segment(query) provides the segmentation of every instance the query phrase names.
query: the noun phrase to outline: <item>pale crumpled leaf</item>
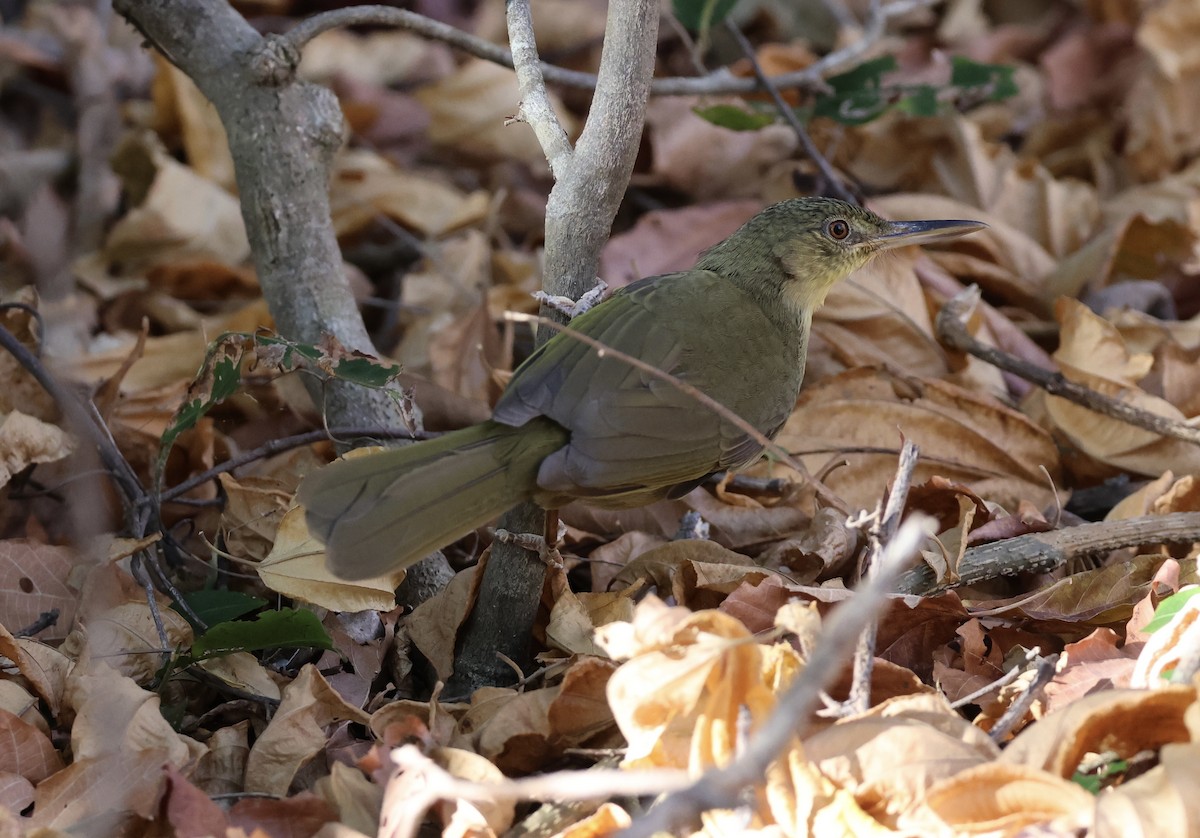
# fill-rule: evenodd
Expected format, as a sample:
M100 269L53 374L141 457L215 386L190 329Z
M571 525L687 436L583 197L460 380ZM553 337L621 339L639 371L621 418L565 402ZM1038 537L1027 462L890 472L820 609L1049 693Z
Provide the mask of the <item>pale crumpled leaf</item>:
M852 506L870 509L893 476L902 435L917 444L922 452L913 480L918 484L937 476L963 484L982 497L1008 508L1017 508L1022 498L1042 507L1054 501L1051 485L1062 482L1059 454L1050 435L1021 414L988 397L977 395L939 380L902 376L883 369L855 369L808 386L775 442L800 458L811 473L819 473L832 458L849 464L830 473L824 482ZM770 469L770 476L799 478L777 464Z
M324 546L309 533L305 520L305 509L296 505L285 513L275 536L274 546L264 560L255 566L260 578L272 590L289 597L336 611L352 612L366 610L387 611L395 607L395 590L404 579L405 570L398 570L382 576L351 582L336 577L326 568Z
M297 770L326 745L326 728L336 722L349 720L364 725L369 723L370 715L344 701L312 664L303 667L295 680L283 690L281 703L268 725L255 742L247 759L245 785L246 791L285 795Z
M34 463L47 463L61 460L71 454L75 447L74 439L61 428L28 415L18 410L14 410L5 416L0 424L0 486L6 485L14 475Z
M734 757L740 713L748 710L752 725L760 724L774 706L777 694L797 673L801 661L789 645L758 645L745 627L733 617L715 610L693 612L681 607L671 608L652 595L639 604L631 623L612 623L597 629L597 642L614 658L629 658L608 681L607 693L613 716L629 744L625 763L627 767L687 767L693 774L713 765L724 765Z
M1174 405L1141 389L1138 384L1151 369L1153 358L1147 354L1130 352L1115 327L1076 301L1063 298L1058 301L1057 312L1062 328L1060 349L1054 355L1068 379L1093 389L1103 395L1175 421L1186 419ZM1200 472L1200 448L1185 441L1162 436L1157 433L1095 412L1057 397L1044 396L1044 407L1049 420L1082 451L1100 462L1147 476L1157 476L1169 469L1184 472Z

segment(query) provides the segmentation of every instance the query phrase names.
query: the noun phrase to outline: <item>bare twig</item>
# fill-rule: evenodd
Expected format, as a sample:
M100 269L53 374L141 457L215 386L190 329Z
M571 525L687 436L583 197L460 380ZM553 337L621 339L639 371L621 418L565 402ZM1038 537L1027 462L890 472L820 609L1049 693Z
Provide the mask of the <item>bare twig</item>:
M853 598L840 605L826 623L821 639L802 672L784 694L743 755L727 767L709 770L691 787L668 795L646 815L620 834L621 838L647 838L661 832L675 834L677 829L695 821L700 812L709 809L737 807L743 790L762 781L769 767L791 743L807 729L812 711L822 692L842 668L853 644L870 621L876 618L888 601L887 597L900 570L916 553L922 541L932 530L932 520L916 514L905 522L884 550L878 569L855 594Z
M913 476L919 457L919 450L913 442L905 440L901 451L893 484L882 513L868 533L870 548L866 564L867 575L876 572L884 547L891 539L899 526L900 518L906 504ZM848 699L842 709L842 715L847 716L866 712L870 705L870 685L872 677L878 627L878 620L872 620L862 633L856 648L852 681Z
M951 708L956 710L973 703L982 697L998 690L1017 679L1024 670L1024 664L1017 664L998 679L971 693L958 699L950 704ZM1036 646L1026 652L1026 663L1030 663L1037 659L1040 654L1040 648Z
M849 203L857 204L858 200L844 185L842 180L825 157L816 146L793 109L783 98L775 82L767 76L758 60L752 45L739 28L730 18L725 20L726 27L751 65L755 75L762 87L767 91L779 113L794 131L806 156L814 163L818 170L821 182L819 191L823 194L830 194Z
M32 623L12 633L14 637L32 637L45 630L55 625L59 618L61 612L57 609L53 609L41 613L37 619Z
M958 568L958 577L952 585L939 581L933 569L924 565L913 568L902 575L897 585L898 592L929 596L953 587L972 585L986 580L1028 572L1048 572L1075 558L1133 546L1164 543L1200 543L1200 512L1148 516L1117 521L1085 524L1056 531L1024 535L968 549L964 554Z
M556 181L546 204L544 291L577 300L595 283L601 251L623 197L641 143L646 105L655 63L660 9L657 0L610 0L595 93L573 156L555 170ZM495 544L483 571L479 597L462 635L454 675L448 687L456 694L469 693L482 684L499 683L509 674L497 664L497 650L523 665L530 659L530 640L545 576L545 564L515 545ZM545 513L534 504L526 502L501 518L500 526L512 532L540 533L545 527ZM539 330L538 344L548 340L550 331ZM543 303L541 315L552 318L556 314Z
M989 735L992 741L1001 742L1024 717L1044 687L1055 675L1059 654L1053 654L1038 658L1033 677L1022 692L990 730Z
M90 440L106 470L130 504L137 504L145 495L133 469L117 448L106 426L97 419L94 406L80 394L59 382L49 371L37 356L4 327L0 325L0 347L9 352L24 369L28 371L53 399L66 418L71 430Z
M358 438L372 437L382 439L428 439L435 435L427 433L414 433L408 429L392 431L378 428L332 428L310 431L269 441L261 446L233 457L201 473L197 474L161 493L160 501L166 503L177 499L220 475L234 470L250 463L282 452L339 436Z
M479 58L513 68L513 56L507 49L416 13L385 6L358 6L329 11L309 17L284 35L272 37L257 59L259 78L277 81L293 71L299 60L299 52L308 41L327 30L365 24L397 27L449 45ZM850 65L881 40L889 21L918 9L935 5L942 0L895 0L887 5L875 3L860 39L850 46L829 54L805 69L773 78L777 89L807 89L817 91L825 89L822 77ZM703 76L662 78L653 80L650 90L652 95L715 95L751 93L762 89L758 79L736 77L724 69ZM595 89L598 83L596 75L567 69L538 61L546 82L578 88Z
M517 77L521 98L517 119L530 125L540 144L556 181L564 178L573 152L567 135L556 115L547 92L535 41L529 0L508 0L506 7L507 23L514 67Z
M997 349L982 344L967 332L965 324L981 297L979 286L972 285L943 305L936 319L936 327L939 338L949 346L968 353L1002 370L1015 374L1054 395L1111 418L1166 436L1200 445L1200 429L1136 407L1126 402L1107 396L1092 389L1066 379L1061 373L1049 371Z

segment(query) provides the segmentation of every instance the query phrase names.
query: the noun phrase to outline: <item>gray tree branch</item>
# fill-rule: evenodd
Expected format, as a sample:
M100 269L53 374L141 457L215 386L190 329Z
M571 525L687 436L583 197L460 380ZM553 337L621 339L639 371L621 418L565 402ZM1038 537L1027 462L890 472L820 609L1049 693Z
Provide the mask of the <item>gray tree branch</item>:
M630 178L641 140L645 112L656 56L659 7L657 0L611 0L609 8L595 95L575 151L571 153L552 110L533 111L533 118L553 121L536 132L557 179L547 203L544 289L551 295L577 299L595 283L600 254ZM467 695L479 686L511 681L512 673L499 654L525 665L529 660L532 633L546 569L540 557L512 543L494 543L483 573L479 596L461 637L454 675L447 686L448 695ZM545 513L536 505L526 502L509 513L499 522L501 527L513 533L542 533ZM536 71L536 47L518 50L518 58L529 65L518 68L524 102L545 99L544 82ZM527 12L512 9L510 3L510 24L515 24L514 44L526 38ZM566 316L543 303L541 315L563 323ZM540 329L539 344L548 339L552 331Z
M290 63L293 70L300 50L308 41L328 30L350 26L369 24L401 28L447 44L477 57L512 68L514 64L513 54L503 47L410 11L384 6L359 6L329 11L310 17L282 36L276 36L283 46L281 53L295 57ZM874 2L860 39L846 47L829 54L805 69L773 77L777 89L824 89L823 76L849 67L881 39L890 21L919 9L935 5L942 0L894 0L887 4ZM725 68L696 77L670 77L653 79L650 92L656 96L723 95L751 93L762 89L758 79L736 77ZM595 89L599 83L597 75L567 69L539 61L538 65L546 81L576 88Z
M326 332L351 349L374 352L344 274L341 255L330 221L328 186L332 159L342 142L344 128L339 103L328 89L293 79L277 84L262 79L259 59L269 45L225 0L115 0L114 7L195 83L216 108L226 130L235 167L243 215L260 284L280 333L295 341L316 344ZM387 394L337 382L321 383L310 378L310 391L331 425L393 425L398 414Z

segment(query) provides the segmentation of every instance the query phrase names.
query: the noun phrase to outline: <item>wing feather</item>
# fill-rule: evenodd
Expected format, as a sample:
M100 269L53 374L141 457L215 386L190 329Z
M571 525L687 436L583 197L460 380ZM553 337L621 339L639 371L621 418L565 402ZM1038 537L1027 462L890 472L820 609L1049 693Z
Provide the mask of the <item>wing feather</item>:
M585 497L655 488L665 493L673 485L695 481L714 471L744 464L758 455L762 447L749 436L669 382L596 350L566 334L557 335L519 367L494 412L495 421L518 426L537 416L547 416L571 432L569 444L543 460L537 483L546 492ZM775 432L793 407L802 374L793 336L785 335L738 286L709 271L691 271L649 278L620 290L614 298L574 319L571 328L687 382L729 408L742 411L743 418L764 432ZM697 322L698 309L713 313L703 322Z

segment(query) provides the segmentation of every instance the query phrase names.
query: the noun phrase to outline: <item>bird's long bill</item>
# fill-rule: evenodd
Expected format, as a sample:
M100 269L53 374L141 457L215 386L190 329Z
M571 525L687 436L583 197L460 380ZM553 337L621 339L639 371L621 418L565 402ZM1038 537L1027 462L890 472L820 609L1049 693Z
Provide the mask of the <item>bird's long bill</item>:
M987 227L985 223L968 220L931 220L927 221L889 221L890 230L878 238L884 249L888 249L915 244L923 244L956 238Z

